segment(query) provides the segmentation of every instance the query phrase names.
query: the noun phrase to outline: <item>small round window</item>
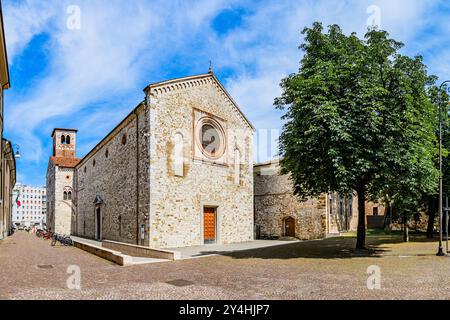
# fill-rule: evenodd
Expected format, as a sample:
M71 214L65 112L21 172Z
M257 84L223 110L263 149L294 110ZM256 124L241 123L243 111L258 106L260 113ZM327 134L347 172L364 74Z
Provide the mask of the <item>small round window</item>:
M207 157L214 160L218 159L224 155L225 151L225 136L224 132L222 128L218 122L211 118L205 118L200 121L197 132L198 138L198 142L203 154Z

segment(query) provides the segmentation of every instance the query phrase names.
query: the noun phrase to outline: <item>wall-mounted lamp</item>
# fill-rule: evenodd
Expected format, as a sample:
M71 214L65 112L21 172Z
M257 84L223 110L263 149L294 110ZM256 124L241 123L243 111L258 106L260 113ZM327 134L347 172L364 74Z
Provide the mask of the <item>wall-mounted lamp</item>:
M18 144L14 145L14 147L16 150L15 157L16 159L20 159L21 157L20 151L19 151L20 149L18 145L16 145Z

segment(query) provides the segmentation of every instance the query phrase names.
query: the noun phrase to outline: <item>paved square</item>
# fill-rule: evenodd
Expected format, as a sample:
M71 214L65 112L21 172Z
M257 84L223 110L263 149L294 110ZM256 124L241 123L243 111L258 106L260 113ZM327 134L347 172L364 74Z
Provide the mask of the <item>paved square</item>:
M299 242L284 245L204 258L129 267L120 267L83 251L72 247L51 247L50 243L25 232L20 232L12 237L0 242L0 299L426 299L450 299L450 257L439 258L434 255L437 247L437 243L412 234L410 244L401 243L401 235L368 235L368 242L373 250L369 254L352 250L355 241L354 237L333 238L321 241ZM368 290L367 285L367 267L377 265L381 271L381 290ZM79 266L81 271L81 290L71 290L67 289L68 269L72 265Z

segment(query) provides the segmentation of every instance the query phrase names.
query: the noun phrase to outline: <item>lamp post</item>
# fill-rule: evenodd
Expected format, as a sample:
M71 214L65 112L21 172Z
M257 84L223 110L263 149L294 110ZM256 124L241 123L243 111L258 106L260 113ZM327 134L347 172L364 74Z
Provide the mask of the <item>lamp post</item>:
M440 174L439 185L439 215L440 219L439 242L439 247L438 251L437 256L443 256L447 255L443 252L443 225L442 227L443 219L443 203L442 205L443 197L443 175L442 152L442 143L443 145L442 136L442 107L443 103L442 90L445 84L450 83L450 79L442 83L439 88L439 103L438 101L439 107L439 170Z

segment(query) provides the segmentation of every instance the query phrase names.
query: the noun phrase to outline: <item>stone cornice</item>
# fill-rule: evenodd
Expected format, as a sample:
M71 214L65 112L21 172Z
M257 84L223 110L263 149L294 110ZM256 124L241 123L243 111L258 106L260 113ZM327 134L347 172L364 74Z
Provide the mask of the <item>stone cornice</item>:
M255 128L244 114L237 104L231 96L217 78L215 77L214 73L210 72L210 73L187 77L181 78L160 82L147 86L144 90L145 94L155 97L160 96L168 93L186 89L208 85L213 85L221 96L227 101L228 101L231 108L236 111L236 113L240 119L248 125L250 129L255 130Z

